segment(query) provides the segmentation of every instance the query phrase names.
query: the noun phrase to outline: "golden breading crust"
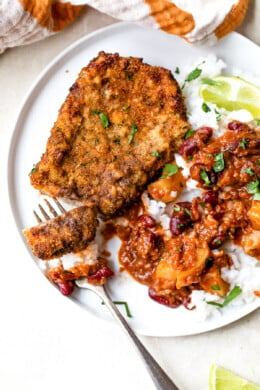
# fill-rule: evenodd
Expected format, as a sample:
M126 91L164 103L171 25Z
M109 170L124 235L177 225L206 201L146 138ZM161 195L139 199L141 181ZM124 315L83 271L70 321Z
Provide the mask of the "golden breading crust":
M125 58L118 55L100 52L98 57L90 62L88 66L82 69L77 80L70 88L70 92L61 108L47 143L46 151L31 174L31 183L35 188L52 196L91 202L96 205L101 213L109 216L138 197L145 186L173 156L189 126L187 122L184 103L179 86L169 70L156 66L151 66L142 62L140 58Z
M97 212L94 208L90 208L86 206L81 206L65 213L53 219L23 231L23 232L34 255L43 260L48 260L62 256L67 253L80 251L86 248L89 242L93 240L95 236L97 224Z

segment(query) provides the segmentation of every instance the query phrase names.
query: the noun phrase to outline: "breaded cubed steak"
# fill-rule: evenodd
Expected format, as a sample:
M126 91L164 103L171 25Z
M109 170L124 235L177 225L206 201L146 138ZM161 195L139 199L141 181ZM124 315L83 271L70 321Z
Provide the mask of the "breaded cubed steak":
M101 51L98 57L91 61L88 66L82 69L59 112L58 118L51 131L51 135L48 140L46 150L41 159L31 174L31 184L37 189L52 196L93 202L101 213L108 216L112 215L123 206L127 205L138 196L145 186L161 169L164 165L172 159L173 153L179 146L183 137L189 126L187 122L184 101L179 87L170 71L161 67L144 64L140 58L128 57L121 57L117 54L107 54Z
M27 239L29 245L35 256L43 260L47 260L58 257L71 252L76 252L84 250L87 246L89 242L93 240L95 236L97 224L97 213L96 208L92 208L85 206L81 206L56 217L55 218L23 231L23 233Z

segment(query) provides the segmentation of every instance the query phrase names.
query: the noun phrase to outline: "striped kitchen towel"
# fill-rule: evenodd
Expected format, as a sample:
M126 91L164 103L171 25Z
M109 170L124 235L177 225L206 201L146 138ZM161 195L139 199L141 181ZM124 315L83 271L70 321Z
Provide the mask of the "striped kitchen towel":
M213 43L233 30L242 22L247 9L249 0L132 0L72 0L68 2L64 0L0 0L0 54L7 48L34 42L61 30L74 20L84 5L89 5L102 12L121 20L134 22L147 27L160 29L168 33L178 35L191 43Z

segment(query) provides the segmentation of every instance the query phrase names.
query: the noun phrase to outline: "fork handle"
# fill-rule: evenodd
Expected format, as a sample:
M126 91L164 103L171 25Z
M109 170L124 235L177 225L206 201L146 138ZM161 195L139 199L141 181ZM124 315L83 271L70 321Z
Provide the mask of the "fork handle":
M108 308L115 319L116 319L123 330L126 333L145 363L146 367L150 373L157 390L178 390L177 386L176 386L160 366L143 345L122 315L107 293L105 286L99 287L101 288L95 289L98 294L102 299Z

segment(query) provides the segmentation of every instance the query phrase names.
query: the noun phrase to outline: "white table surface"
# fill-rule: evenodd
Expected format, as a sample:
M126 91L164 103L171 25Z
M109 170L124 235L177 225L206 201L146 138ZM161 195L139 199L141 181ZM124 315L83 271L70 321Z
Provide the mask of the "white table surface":
M38 43L6 51L0 58L0 142L1 164L0 182L1 186L0 231L2 253L1 257L0 286L1 315L0 320L0 390L31 390L112 389L136 390L155 389L151 381L136 353L118 327L95 318L85 312L52 289L35 267L17 232L9 209L6 182L6 159L9 141L18 108L27 91L41 70L64 48L82 36L100 27L116 22L111 18L87 7L77 21L61 33ZM171 338L141 337L144 344L172 378L181 390L208 390L209 367L213 363L219 364L236 372L260 384L259 358L260 354L260 312L259 310L234 323L218 330L199 335L185 337ZM245 21L239 30L260 45L259 29L256 15L259 15L259 3L252 1L250 10Z

